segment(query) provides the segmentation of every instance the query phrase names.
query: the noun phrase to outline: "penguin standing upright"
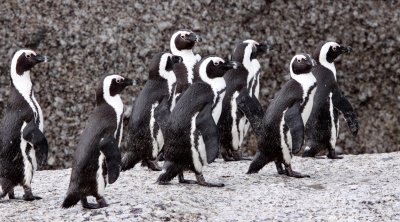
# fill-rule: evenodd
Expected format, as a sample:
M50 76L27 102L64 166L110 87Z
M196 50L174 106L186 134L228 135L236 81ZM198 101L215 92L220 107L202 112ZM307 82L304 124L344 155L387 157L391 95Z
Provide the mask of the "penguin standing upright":
M304 140L304 125L305 119L302 118L304 112L304 116L307 116L310 109L306 106L309 104L311 93L316 86L316 80L311 71L314 63L311 57L307 54L298 54L293 57L290 64L290 71L291 79L283 85L282 89L277 93L267 109L263 117L262 109L257 100L255 100L247 94L240 94L238 98L238 107L243 111L250 122L257 136L258 144L258 149L255 157L248 170L247 174L256 173L269 162L274 161L279 174L285 174L291 177L307 177L307 175L303 175L292 170L291 163L292 153L299 152ZM284 171L282 164L286 167Z
M146 161L148 166L153 170L162 170L155 164L157 163L149 160L154 160L162 149L164 143L164 139L161 131L154 117L154 111L156 108L164 98L169 101L168 106L170 108L172 101L172 97L175 90L176 78L172 68L183 61L180 56L174 56L169 53L159 53L155 55L150 63L149 78L136 100L128 125L128 151L124 156L122 160L122 166L121 170L125 171L132 168L141 160Z
M213 162L218 154L218 129L216 124L221 114L221 106L222 98L226 85L225 81L222 77L226 71L233 68L237 68L239 64L235 62L225 61L218 57L206 57L196 65L194 82L186 91L179 100L169 116L168 121L161 122L161 126L164 130L165 134L164 155L165 160L162 172L157 181L161 184L165 184L172 180L175 176L179 175L179 183L195 183L195 181L184 180L183 173L184 170L191 170L195 172L198 184L206 186L223 186L223 184L213 184L205 182L202 172L203 165Z
M193 83L194 75L194 68L195 64L201 60L201 55L193 53L193 49L197 41L201 43L202 39L200 36L189 30L179 30L172 35L170 41L170 49L173 55L182 57L183 62L175 67L174 70L177 80L176 84L176 88L170 109L171 110L174 108L177 101L184 91Z
M344 114L344 117L353 135L356 136L359 128L356 115L352 106L346 98L341 93L336 81L336 69L334 63L335 59L341 54L350 52L352 48L348 47L342 46L335 42L321 42L314 52L313 57L317 62L317 66L312 70L317 80L318 87L315 94L314 103L309 120L306 125L305 136L305 149L302 157L313 157L321 151L327 149L328 149L328 153L327 157L333 159L338 159L343 158L336 154L335 149L337 136L338 138L339 124L338 119L339 115L338 111Z
M244 64L240 68L228 71L224 76L227 85L226 92L222 105L222 112L226 114L221 117L218 125L220 137L221 154L225 161L240 160L245 158L241 158L240 149L244 138L248 129L248 121L243 113L237 108L236 99L240 93L245 91L253 98L258 99L259 89L259 73L260 66L256 56L269 50L271 46L266 43L259 43L253 40L247 40L237 44L232 56L232 60Z
M63 202L62 207L67 208L75 206L80 200L84 208L93 209L106 207L107 203L103 197L106 184L111 184L115 182L119 176L120 170L121 156L119 148L122 139L123 123L122 119L123 111L123 103L119 95L125 87L133 84L132 80L116 75L109 75L104 78L96 91L96 106L81 136L75 153L70 182L66 197ZM97 199L97 204L88 203L87 196L93 196Z
M30 201L41 198L32 194L31 185L33 174L37 167L37 163L44 166L47 162L48 148L48 143L43 133L43 113L34 95L32 82L30 76L30 70L37 64L46 61L46 57L37 54L33 51L23 49L16 52L12 58L11 67L11 81L10 94L5 111L4 115L1 121L0 135L1 139L0 156L0 199L8 194L10 199L15 199L14 186L21 185L24 190L23 200Z

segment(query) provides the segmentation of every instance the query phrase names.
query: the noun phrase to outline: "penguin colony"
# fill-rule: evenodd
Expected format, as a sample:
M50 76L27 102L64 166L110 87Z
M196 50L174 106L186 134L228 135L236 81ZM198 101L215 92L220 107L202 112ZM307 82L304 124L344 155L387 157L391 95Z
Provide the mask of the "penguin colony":
M161 171L157 180L158 184L168 184L177 176L179 182L220 188L225 184L206 182L202 172L203 167L212 162L220 155L226 161L236 161L246 159L239 153L244 139L251 125L258 144L257 152L248 169L247 174L256 173L272 160L279 174L300 178L309 176L292 170L291 157L304 149L303 157L314 157L322 151L327 151L327 157L333 159L343 158L334 153L339 129L338 116L342 113L353 135L357 135L359 126L353 107L341 92L336 81L335 59L342 54L351 52L351 48L332 42L321 42L312 54L302 53L293 56L289 68L290 79L284 84L264 111L259 101L261 66L257 58L271 49L271 45L265 42L246 40L237 44L230 60L214 56L201 57L193 52L193 47L203 39L191 30L179 30L173 34L170 40L170 52L156 53L150 62L148 79L135 102L125 134L123 132L123 104L120 95L125 87L135 85L133 80L117 75L108 75L101 79L96 90L96 105L77 144L68 190L61 206L66 209L80 202L84 208L94 209L108 206L104 194L106 185L115 183L122 171L130 170L139 162L153 170ZM48 143L43 133L43 113L34 95L30 71L38 63L44 62L48 59L27 48L14 53L11 64L11 81L9 98L0 126L0 198L7 196L15 200L14 187L20 185L24 190L23 200L30 201L42 198L32 195L31 181L38 164L45 165L47 161ZM126 154L120 154L120 145L124 134L128 145ZM186 170L195 173L196 181L184 179ZM87 196L95 196L97 204L88 203ZM158 160L165 160L162 168L158 164Z

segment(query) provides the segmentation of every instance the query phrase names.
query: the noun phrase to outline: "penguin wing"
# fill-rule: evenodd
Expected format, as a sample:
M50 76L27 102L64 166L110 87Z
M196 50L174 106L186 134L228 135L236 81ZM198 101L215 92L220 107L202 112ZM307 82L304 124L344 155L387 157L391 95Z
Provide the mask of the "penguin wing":
M261 105L258 100L254 97L250 97L250 96L247 90L242 90L238 97L236 99L237 105L240 110L244 113L246 117L249 121L253 129L257 135L261 135L262 133L262 128L261 130L263 115L263 110Z
M304 126L303 121L301 115L300 106L300 102L296 102L289 108L288 108L284 115L284 118L285 122L289 128L291 134L292 140L292 153L296 154L297 153L299 152L303 144L304 140Z
M337 84L335 84L335 86L333 90L332 91L333 95L332 96L332 102L334 107L342 113L343 113L345 119L347 123L349 128L354 136L356 136L358 132L359 126L357 118L354 110L352 106L345 96L341 93L339 89Z
M212 114L212 104L208 102L199 113L197 116L196 121L196 126L199 131L200 131L204 141L206 150L207 162L207 163L211 163L212 162L217 158L219 151L219 145L218 128L214 121Z
M37 126L34 120L31 120L25 127L22 133L22 137L27 141L33 145L35 149L36 155L38 158L38 163L43 166L47 164L48 148L48 142L45 136L44 135Z
M99 148L100 150L105 156L106 163L108 176L108 180L109 184L111 184L115 182L118 178L120 173L121 155L121 154L118 147L118 143L114 137L113 135L108 135L110 136L105 137L100 141Z

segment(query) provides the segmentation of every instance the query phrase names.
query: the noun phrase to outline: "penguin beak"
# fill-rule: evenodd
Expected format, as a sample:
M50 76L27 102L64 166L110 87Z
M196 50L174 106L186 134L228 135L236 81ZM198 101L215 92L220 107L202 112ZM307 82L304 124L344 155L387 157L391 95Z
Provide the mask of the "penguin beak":
M39 63L43 62L47 62L47 60L48 60L46 56L38 55L34 56L32 58L35 62Z
M128 86L136 85L136 81L131 79L125 78L123 81L123 83L125 87Z
M308 65L311 65L312 67L316 66L317 62L313 59L311 57L311 59L310 63L312 63Z
M224 70L237 69L241 67L241 64L239 62L233 61L228 61L223 64L222 65L222 66Z
M268 42L262 42L264 43L259 43L257 46L256 44L257 52L268 52L273 49L273 48L272 44L266 43Z
M184 62L183 61L182 57L173 55L171 59L174 64L180 63Z
M339 49L341 53L341 54L348 53L352 52L353 51L351 47L345 46L340 46Z
M196 33L190 33L187 37L186 35L186 39L193 42L201 42L202 40L201 36L199 35L194 34Z

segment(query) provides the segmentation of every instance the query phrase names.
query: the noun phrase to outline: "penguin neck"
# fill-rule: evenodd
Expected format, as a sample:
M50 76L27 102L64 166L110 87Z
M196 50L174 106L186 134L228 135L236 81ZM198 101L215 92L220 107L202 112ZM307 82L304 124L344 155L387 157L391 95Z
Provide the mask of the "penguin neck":
M12 83L13 87L17 89L20 94L26 99L24 100L30 101L31 99L30 100L31 94L33 97L33 93L32 89L33 85L31 81L30 75L30 71L26 71L21 74L23 75L18 75L15 68L11 70L11 75Z
M328 69L333 73L335 79L336 81L336 69L333 61L332 63L331 63L326 60L326 58L321 55L320 56L319 61L321 65Z
M308 91L315 83L316 85L316 79L314 75L310 72L311 73L299 74L294 74L292 70L290 70L290 74L291 78L298 82L302 87L303 89L303 98L304 100L307 95Z
M172 94L173 86L176 83L177 79L175 75L174 71L166 71L166 70L161 68L161 66L160 64L159 74L162 78L166 80L168 85L168 91L170 96Z
M214 98L213 103L215 103L219 92L225 90L226 86L226 82L224 78L222 77L218 77L210 79L207 75L206 72L206 66L200 66L199 73L200 73L199 76L201 80L209 85L212 89L214 94Z
M250 47L246 47L242 63L248 72L247 81L247 88L251 88L252 83L252 79L254 82L254 78L256 74L259 70L260 68L260 64L258 60L256 59L251 59L252 48Z
M194 65L202 58L198 55L195 55L191 49L179 50L175 48L177 47L172 47L171 50L172 54L178 56L182 57L183 62L186 67L187 71L187 80L190 85L191 83L192 85L194 76L193 73L193 69Z
M117 129L120 123L122 114L123 112L123 103L121 98L119 94L117 94L113 96L110 95L109 90L108 88L103 88L103 97L106 103L111 106L114 110L116 114L117 125Z

